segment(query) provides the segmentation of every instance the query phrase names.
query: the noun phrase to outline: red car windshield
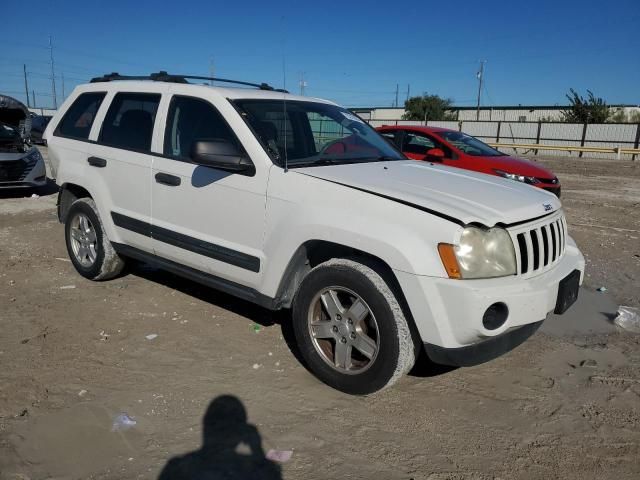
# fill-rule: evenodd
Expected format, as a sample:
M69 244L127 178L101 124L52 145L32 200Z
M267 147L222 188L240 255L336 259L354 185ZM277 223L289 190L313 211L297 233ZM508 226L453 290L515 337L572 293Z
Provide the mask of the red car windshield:
M466 154L472 156L504 156L505 154L493 148L479 140L462 132L448 131L440 131L436 134L448 142L452 145Z

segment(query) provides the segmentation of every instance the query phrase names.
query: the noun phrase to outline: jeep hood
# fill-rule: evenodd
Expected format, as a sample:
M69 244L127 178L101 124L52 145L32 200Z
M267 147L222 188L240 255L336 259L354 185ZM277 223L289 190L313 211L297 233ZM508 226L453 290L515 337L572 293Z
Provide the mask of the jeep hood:
M489 227L499 224L510 224L525 221L548 214L562 207L556 196L541 189L514 181L470 171L425 162L405 161L392 161L298 168L292 171L360 190L429 211L462 224L479 223Z

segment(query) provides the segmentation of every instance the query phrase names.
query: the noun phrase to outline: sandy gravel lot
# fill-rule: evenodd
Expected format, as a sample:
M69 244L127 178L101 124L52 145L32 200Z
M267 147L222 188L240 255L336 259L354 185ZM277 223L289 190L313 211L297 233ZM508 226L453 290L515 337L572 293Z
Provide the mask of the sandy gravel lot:
M104 283L92 283L77 275L67 259L62 230L55 217L55 194L32 199L18 194L1 194L0 207L0 480L53 479L178 479L186 464L201 471L200 479L223 478L227 469L261 472L241 478L296 479L440 479L489 478L640 479L640 337L605 324L597 334L540 331L520 348L490 363L471 368L451 370L423 366L389 390L367 398L353 398L332 390L316 381L295 358L286 312L275 314L146 266L137 266L126 276ZM540 161L553 168L563 183L563 197L571 233L588 258L588 273L583 294L610 302L602 318L612 318L617 304L640 306L640 163L550 157ZM123 412L137 423L130 429L112 431L113 419ZM269 450L294 451L289 461L277 464L264 457ZM591 293L602 285L608 293Z

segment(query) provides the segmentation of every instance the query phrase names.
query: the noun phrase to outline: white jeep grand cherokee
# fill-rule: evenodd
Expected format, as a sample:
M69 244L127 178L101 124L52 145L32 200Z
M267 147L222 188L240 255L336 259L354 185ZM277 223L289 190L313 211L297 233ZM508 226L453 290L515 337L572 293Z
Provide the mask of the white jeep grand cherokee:
M263 84L248 88L226 88L188 83L189 77L159 73L146 77L123 77L113 73L76 88L50 123L45 134L54 174L61 189L58 202L59 220L65 224L66 243L72 263L82 276L101 281L119 275L127 258L142 260L270 309L291 308L296 341L307 366L321 381L350 394L367 394L389 386L410 370L422 348L434 363L465 366L490 360L517 346L534 333L551 310L561 314L575 301L584 271L584 258L569 235L560 202L553 194L509 180L406 158L358 117L331 102L292 95Z

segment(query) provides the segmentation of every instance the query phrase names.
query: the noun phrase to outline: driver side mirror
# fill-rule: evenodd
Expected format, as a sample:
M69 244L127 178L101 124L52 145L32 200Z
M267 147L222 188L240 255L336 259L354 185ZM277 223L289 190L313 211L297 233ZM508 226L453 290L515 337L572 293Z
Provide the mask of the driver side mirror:
M426 159L433 161L440 161L444 160L445 156L445 154L443 150L439 148L431 148L433 149L429 149L426 153L425 158Z
M252 163L245 153L240 150L235 144L223 139L209 139L207 140L200 140L193 143L191 148L190 157L193 163L200 165L236 173L243 172L255 171Z

